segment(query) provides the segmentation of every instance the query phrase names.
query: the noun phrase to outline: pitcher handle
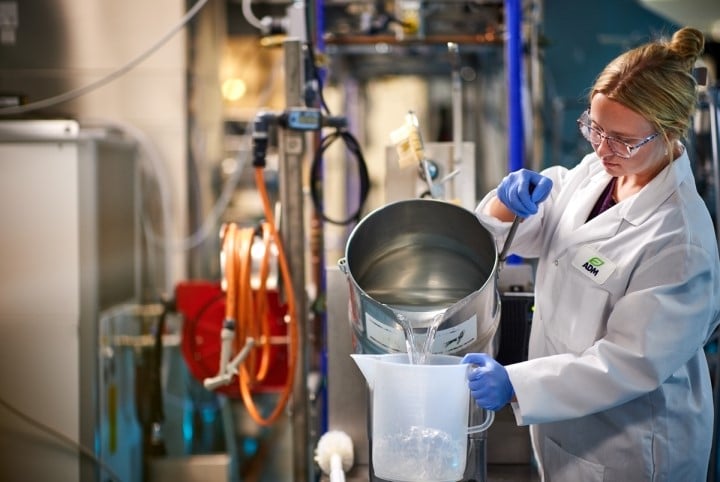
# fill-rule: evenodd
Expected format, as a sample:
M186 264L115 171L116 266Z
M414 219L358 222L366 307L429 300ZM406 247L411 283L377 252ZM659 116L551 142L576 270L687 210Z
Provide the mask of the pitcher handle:
M495 412L490 410L485 410L486 414L485 416L485 420L479 425L472 426L468 428L468 434L473 434L481 432L488 429L493 422L495 417Z

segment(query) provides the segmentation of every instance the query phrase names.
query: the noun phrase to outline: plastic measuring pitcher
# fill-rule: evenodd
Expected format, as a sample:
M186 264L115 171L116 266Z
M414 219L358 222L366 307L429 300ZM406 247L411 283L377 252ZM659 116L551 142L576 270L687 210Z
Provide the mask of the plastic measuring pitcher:
M470 397L466 379L468 364L461 364L461 357L448 355L427 355L425 364L409 364L407 354L359 355L351 354L363 374L371 390L372 433L368 435L372 442L372 462L375 475L381 479L400 482L452 482L462 479L466 466L468 434L486 430L494 421L494 412L486 411L486 417L482 424L468 428Z

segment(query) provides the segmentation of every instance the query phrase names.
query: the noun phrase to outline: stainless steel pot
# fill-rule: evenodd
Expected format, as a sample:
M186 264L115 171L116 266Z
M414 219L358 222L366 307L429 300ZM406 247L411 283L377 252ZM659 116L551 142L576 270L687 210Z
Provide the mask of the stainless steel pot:
M398 317L411 326L415 336L427 336L428 328L436 317L442 317L431 351L435 353L460 354L472 351L482 351L494 354L494 338L499 323L500 307L496 276L499 262L494 239L473 213L462 207L445 201L429 199L411 199L388 204L368 214L353 230L346 245L345 257L339 261L339 266L346 276L350 292L350 320L356 340L356 351L360 353L389 353L406 351L406 337Z

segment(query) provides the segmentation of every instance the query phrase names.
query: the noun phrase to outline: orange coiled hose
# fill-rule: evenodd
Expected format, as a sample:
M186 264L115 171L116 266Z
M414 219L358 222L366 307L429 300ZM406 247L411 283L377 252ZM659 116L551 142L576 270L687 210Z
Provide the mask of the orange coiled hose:
M259 276L260 284L256 292L250 292L255 294L255 311L256 315L255 319L256 323L251 326L260 330L252 332L248 335L253 337L261 341L261 349L260 364L256 371L255 369L256 361L253 357L250 366L253 368L249 371L250 381L263 381L269 371L270 365L271 354L270 350L271 346L271 332L270 319L268 315L267 280L270 269L270 260L272 253L272 244L273 242L269 226L267 222L261 224L263 245L265 247L260 267Z
M234 260L235 256L235 239L237 228L235 224L225 225L223 245L222 249L224 261L225 278L226 304L225 308L226 320L231 320L236 323L236 309L237 293L235 268L236 264Z
M226 319L235 320L235 339L234 348L236 352L244 346L248 338L252 337L256 342L256 348L251 351L240 367L238 380L241 396L246 407L253 420L264 427L270 425L278 419L286 405L293 390L298 354L298 345L299 341L294 291L287 261L279 234L276 229L272 211L266 189L262 168L256 168L255 179L261 197L266 220L262 225L262 239L265 250L259 268L259 285L255 290L252 284L252 249L256 234L253 228L238 228L234 223L227 226L224 234L223 253L225 260L225 269L227 300L226 305ZM286 293L288 325L288 372L278 402L269 416L263 417L253 399L251 391L254 385L263 380L269 371L271 359L271 335L267 296L267 279L270 269L270 260L273 242L276 247L280 270Z

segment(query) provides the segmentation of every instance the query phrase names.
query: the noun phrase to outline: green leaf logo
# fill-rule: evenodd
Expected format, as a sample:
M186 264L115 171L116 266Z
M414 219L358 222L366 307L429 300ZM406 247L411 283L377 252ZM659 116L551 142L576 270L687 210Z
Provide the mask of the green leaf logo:
M592 265L593 266L598 267L604 264L604 261L597 257L593 257L588 260L588 263Z

